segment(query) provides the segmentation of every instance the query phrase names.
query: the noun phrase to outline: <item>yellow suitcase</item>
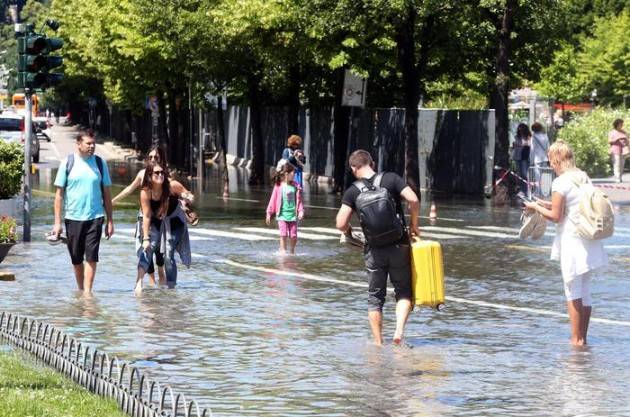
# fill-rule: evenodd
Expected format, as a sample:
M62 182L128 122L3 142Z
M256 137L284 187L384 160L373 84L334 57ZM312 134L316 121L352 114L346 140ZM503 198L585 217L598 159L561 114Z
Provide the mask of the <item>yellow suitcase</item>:
M444 276L442 252L439 242L428 240L414 239L411 245L412 290L414 305L431 307L439 310L445 304L444 285Z

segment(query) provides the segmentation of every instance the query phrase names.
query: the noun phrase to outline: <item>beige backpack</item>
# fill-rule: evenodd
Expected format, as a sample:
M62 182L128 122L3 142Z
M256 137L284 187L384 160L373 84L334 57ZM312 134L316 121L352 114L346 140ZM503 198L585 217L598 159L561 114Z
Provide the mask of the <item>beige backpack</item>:
M594 186L589 182L586 174L581 171L577 171L570 175L572 182L584 193L579 204L579 210L578 215L570 219L575 224L578 236L584 239L593 240L599 240L607 238L613 235L614 231L614 211L613 206L608 197L602 190Z

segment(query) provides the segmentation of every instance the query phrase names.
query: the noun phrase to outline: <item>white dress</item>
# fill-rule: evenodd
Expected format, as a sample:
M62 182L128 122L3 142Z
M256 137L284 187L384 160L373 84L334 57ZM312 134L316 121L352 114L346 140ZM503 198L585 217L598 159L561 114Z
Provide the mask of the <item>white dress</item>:
M564 173L556 178L552 184L552 192L557 192L565 197L565 214L556 227L556 235L552 246L551 259L560 261L561 270L564 282L569 282L577 276L602 267L608 265L608 259L601 240L593 240L583 239L577 236L574 223L570 220L579 214L579 202L584 193L572 180L572 176L582 177L591 185L590 178L583 172L578 170Z

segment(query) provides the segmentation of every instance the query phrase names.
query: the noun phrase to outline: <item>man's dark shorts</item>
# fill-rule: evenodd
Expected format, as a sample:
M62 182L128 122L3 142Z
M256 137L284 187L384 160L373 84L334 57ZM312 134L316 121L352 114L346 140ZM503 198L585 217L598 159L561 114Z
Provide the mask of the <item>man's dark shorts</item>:
M379 248L368 248L364 256L368 277L368 284L369 286L368 311L382 311L386 296L387 278L389 276L395 291L395 295L396 301L403 299L412 299L411 284L410 247L407 243Z
M78 265L83 263L84 257L89 262L98 262L99 248L104 220L102 217L96 219L83 221L65 220L66 231L68 243L68 248L73 265Z

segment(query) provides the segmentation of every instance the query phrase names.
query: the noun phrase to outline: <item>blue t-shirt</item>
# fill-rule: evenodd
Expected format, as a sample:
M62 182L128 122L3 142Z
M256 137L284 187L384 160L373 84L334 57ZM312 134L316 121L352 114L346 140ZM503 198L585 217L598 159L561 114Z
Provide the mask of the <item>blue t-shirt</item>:
M62 161L58 170L54 185L61 188L65 187L64 200L65 219L81 221L96 219L105 216L105 213L101 188L101 177L96 160L96 156L91 156L85 159L76 153L74 156L74 164L68 178L66 174L67 158ZM108 170L107 165L103 160L103 186L111 186L112 182Z

